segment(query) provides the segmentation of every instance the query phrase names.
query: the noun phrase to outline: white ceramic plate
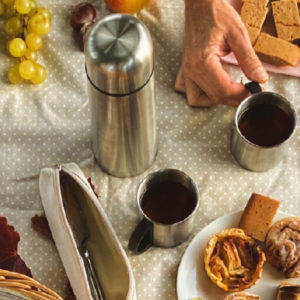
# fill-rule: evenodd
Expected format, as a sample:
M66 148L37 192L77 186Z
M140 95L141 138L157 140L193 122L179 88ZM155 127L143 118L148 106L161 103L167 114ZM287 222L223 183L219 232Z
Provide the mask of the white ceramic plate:
M236 212L217 219L208 225L195 236L186 250L179 266L177 277L177 294L178 300L187 300L192 298L199 297L204 300L223 300L228 293L223 291L210 281L204 269L203 262L203 255L206 244L211 237L216 233L226 228L237 227L240 217L242 212ZM277 272L270 264L265 263L262 276L247 292L249 292L260 296L264 300L275 300L276 290L282 280L286 280L281 273ZM275 221L288 216L288 215L278 211L275 217ZM297 278L287 281L300 283L300 279Z

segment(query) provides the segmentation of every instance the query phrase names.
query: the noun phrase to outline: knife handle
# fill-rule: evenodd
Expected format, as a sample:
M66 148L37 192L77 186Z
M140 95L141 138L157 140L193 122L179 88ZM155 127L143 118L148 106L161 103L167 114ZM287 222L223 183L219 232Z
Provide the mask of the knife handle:
M88 250L85 248L86 249L82 249L82 256L84 263L87 277L92 296L94 300L104 300L104 297L101 288L99 280L94 268L93 264L92 264Z

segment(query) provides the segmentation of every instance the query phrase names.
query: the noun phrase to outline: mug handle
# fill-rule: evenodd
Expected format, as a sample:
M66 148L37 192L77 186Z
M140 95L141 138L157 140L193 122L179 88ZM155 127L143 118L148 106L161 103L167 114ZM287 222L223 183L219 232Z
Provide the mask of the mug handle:
M145 218L143 218L139 223L133 232L129 240L128 248L136 254L138 254L142 253L148 249L153 243L153 225L150 221Z
M247 83L246 82L245 87L251 92L249 93L254 94L262 92L261 86L259 85L260 84L254 81L252 81Z

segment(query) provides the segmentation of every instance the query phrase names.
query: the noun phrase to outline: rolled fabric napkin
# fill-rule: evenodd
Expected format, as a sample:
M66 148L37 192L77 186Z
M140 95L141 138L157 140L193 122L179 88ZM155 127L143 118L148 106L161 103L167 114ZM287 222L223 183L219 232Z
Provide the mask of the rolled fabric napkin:
M248 293L242 292L238 292L230 294L223 300L260 300L261 298L259 296Z
M267 261L280 271L284 273L287 278L300 277L300 218L294 217L289 217L280 220L273 224L267 234L265 241L265 250Z

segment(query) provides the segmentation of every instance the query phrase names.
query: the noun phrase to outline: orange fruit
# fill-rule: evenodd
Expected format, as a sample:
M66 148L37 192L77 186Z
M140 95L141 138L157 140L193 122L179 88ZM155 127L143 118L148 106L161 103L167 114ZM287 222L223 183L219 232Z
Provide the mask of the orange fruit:
M150 0L105 0L109 8L116 12L134 14L138 12L146 6L149 1Z

